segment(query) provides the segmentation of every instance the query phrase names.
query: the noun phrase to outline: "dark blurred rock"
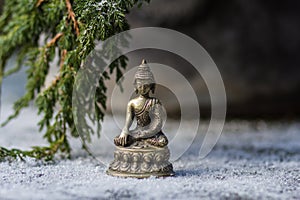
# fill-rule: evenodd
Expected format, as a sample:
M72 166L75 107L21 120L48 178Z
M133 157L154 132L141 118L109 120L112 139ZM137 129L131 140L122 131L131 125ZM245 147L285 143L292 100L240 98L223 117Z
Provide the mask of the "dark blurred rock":
M300 98L300 61L299 57L300 47L300 2L292 0L283 1L275 0L254 0L250 1L242 0L191 0L187 1L175 0L152 0L149 5L145 5L140 9L136 9L127 17L132 28L146 26L157 26L174 29L184 33L197 40L210 54L218 66L224 80L228 99L228 116L239 117L297 117L300 112L299 102ZM185 74L191 74L192 67L178 66L175 59L159 53L152 53L150 57L159 60L165 60L169 65L186 70ZM198 91L202 97L208 95L207 91L202 89ZM208 110L211 105L201 105ZM197 80L193 80L194 85L197 89ZM143 56L143 52L136 55Z

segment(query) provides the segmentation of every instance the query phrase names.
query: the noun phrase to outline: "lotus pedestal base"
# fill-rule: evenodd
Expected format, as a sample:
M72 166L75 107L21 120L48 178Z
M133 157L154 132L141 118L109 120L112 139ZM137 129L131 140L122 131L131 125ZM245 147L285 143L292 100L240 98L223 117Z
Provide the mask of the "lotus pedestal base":
M116 147L114 154L114 161L110 165L108 171L107 169L107 174L114 176L123 177L146 178L152 176L159 177L174 176L173 165L169 162L170 154L168 147L159 148L157 147L138 148L124 147Z

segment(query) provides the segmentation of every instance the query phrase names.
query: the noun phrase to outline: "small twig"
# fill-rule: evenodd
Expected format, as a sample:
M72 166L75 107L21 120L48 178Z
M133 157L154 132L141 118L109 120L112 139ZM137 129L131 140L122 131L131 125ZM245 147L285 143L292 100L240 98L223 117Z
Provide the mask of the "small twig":
M38 7L46 0L38 0L36 4L36 7Z
M58 33L58 35L57 33L55 37L51 39L51 41L47 43L46 47L50 47L55 44L58 39L64 34L62 33Z
M76 35L79 36L79 34L80 34L77 20L75 18L75 13L73 11L72 6L70 2L70 0L66 0L66 6L68 10L68 18L72 20L74 24L74 28L76 32Z
M61 53L60 65L60 69L62 69L64 62L66 57L67 51L68 50L64 49L63 50Z
M60 79L61 79L60 76L56 76L54 80L52 81L52 85L49 87L55 86ZM49 88L48 86L47 90Z

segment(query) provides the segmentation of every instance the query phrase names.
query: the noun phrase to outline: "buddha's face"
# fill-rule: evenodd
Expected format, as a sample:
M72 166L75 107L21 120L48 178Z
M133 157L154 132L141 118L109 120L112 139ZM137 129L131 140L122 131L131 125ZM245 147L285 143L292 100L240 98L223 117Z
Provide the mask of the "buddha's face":
M142 95L146 95L149 94L149 93L151 89L151 85L149 84L142 83L141 81L137 81L136 84L136 89L138 93L138 94Z

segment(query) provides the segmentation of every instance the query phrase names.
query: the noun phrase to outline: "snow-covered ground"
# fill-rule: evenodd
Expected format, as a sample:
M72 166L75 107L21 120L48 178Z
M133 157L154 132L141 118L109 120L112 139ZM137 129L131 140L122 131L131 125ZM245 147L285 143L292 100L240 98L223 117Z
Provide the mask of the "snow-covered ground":
M198 159L200 136L181 158L173 162L176 177L140 179L108 177L105 172L108 167L104 164L112 158L113 148L107 148L101 149L101 145L94 144L90 147L98 158L93 159L80 150L80 142L72 141L74 150L72 160L58 160L54 163L45 164L29 159L25 162L16 161L0 163L0 199L200 199L300 199L300 124L296 122L268 123L262 122L232 121L226 123L223 134L212 152L204 159ZM22 117L6 127L0 129L0 146L27 148L34 145L46 144L42 139L42 134L37 133L35 112L29 109L24 112ZM118 128L113 126L112 119L108 118L102 132L114 135L118 134ZM172 126L176 127L176 121L172 121L166 128L165 132L172 132ZM102 135L101 138L108 140L109 136ZM182 137L189 139L189 133Z
M10 162L0 162L0 199L300 199L300 122L265 122L231 121L226 123L220 139L210 154L204 159L199 159L198 152L203 138L201 134L197 136L195 141L182 157L172 162L176 173L176 177L143 179L119 178L106 175L107 164L112 160L113 152L112 138L120 133L120 129L116 126L112 118L108 117L104 124L100 140L94 139L90 147L97 159L90 158L80 148L80 141L72 139L73 155L72 160L58 160L54 163L46 164L29 159L25 162L16 161ZM33 108L22 111L22 116L12 122L5 127L0 129L0 146L27 149L31 146L47 144L43 139L36 126L38 119ZM24 75L20 74L6 80L2 94L1 122L11 113L11 103L24 92L22 88L25 84ZM185 145L190 143L193 138L187 126L184 132L180 133L179 142L170 145L171 153L175 155L182 150ZM174 121L167 122L164 131L171 141L178 126L178 122ZM208 126L208 121L203 121L199 130L204 130Z

